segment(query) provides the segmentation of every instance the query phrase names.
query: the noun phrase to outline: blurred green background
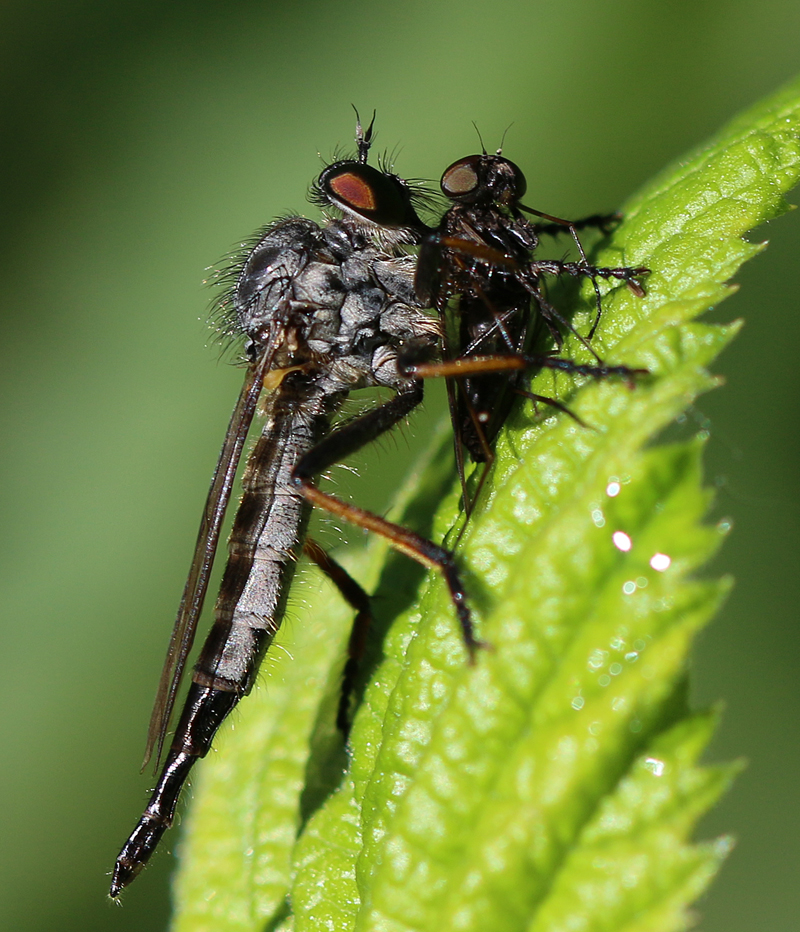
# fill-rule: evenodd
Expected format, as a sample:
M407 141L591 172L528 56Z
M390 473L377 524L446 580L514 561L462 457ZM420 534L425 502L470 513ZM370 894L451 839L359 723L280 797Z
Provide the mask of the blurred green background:
M152 776L137 774L147 718L213 463L241 377L206 345L204 270L252 230L284 211L307 211L306 187L337 145L352 145L354 102L364 114L378 108L379 149L397 150L396 167L402 175L436 179L448 163L477 149L473 119L491 149L511 123L504 150L529 176L529 204L566 217L614 209L646 179L800 69L800 5L794 0L645 3L620 0L405 2L343 0L337 3L174 0L7 0L0 8L2 368L2 736L0 855L0 927L5 930L164 930L176 831L118 909L105 901L106 873L143 803ZM798 377L800 215L789 215L756 234L775 242L738 277L743 291L715 313L717 319L746 318L746 330L717 366L729 383L689 413L690 425L710 426L708 480L720 487L713 516L731 515L737 528L712 569L736 574L737 586L726 609L697 647L693 679L698 702L724 698L728 708L711 757L749 757L750 766L700 833L735 832L739 846L699 909L706 932L796 929L800 913L798 768ZM418 417L409 429L359 459L358 502L381 508L428 429Z

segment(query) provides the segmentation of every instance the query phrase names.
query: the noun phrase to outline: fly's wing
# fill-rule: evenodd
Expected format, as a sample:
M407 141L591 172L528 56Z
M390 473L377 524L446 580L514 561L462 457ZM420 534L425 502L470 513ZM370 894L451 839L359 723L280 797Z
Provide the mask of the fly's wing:
M202 610L221 530L240 458L265 379L285 338L285 318L291 304L294 283L317 247L318 225L304 218L292 217L272 223L245 255L238 258L230 274L237 282L220 304L230 307L230 319L223 323L223 330L248 337L251 346L261 346L260 356L251 364L231 418L207 498L189 573L174 626L151 717L142 770L146 767L154 752L160 758L177 694Z
M203 607L215 553L241 454L257 405L258 399L274 354L274 344L248 370L240 395L231 418L206 501L191 565L174 626L151 717L142 769L146 767L155 749L157 762L160 757L188 655L192 647L198 621Z

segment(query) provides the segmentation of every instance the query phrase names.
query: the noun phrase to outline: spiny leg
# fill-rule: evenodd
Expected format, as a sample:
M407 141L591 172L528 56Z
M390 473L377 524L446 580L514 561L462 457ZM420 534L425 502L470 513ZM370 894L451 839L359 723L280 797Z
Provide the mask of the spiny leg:
M611 377L622 377L632 387L634 377L649 374L648 370L624 366L592 365L580 364L570 360L552 356L516 353L510 354L465 357L437 362L405 363L402 370L407 374L419 378L444 378L460 382L464 378L506 371L510 372L536 368L543 368L601 379ZM517 388L517 393L533 401L547 404L568 415L582 426L589 427L575 413L558 400ZM483 435L479 421L475 418L475 426L482 444L488 453L476 492L468 510L465 503L465 511L469 514L485 482L494 457Z
M350 729L349 709L355 686L358 670L364 656L368 634L373 622L370 597L366 592L335 559L330 556L317 542L310 538L306 538L303 548L305 553L334 584L344 599L356 611L348 643L348 655L343 671L339 703L337 710L336 721L337 727L346 739Z
M460 378L468 376L529 369L534 368L545 368L577 375L582 375L599 379L617 376L623 378L631 384L634 377L649 374L649 370L625 366L593 365L583 364L560 357L519 353L512 354L477 356L432 363L417 363L406 367L405 372L409 375L418 378Z
M590 265L574 224L564 221L566 228L571 234L581 257L581 262L532 259L525 264L499 250L482 243L436 234L435 241L440 252L446 248L480 263L506 270L510 274L516 274L536 299L543 311L543 296L538 284L539 277L544 274L557 276L584 277L592 281L597 309L597 314L587 338L582 340L587 346L597 329L602 313L602 299L597 282L598 277L607 280L614 279L623 281L634 295L642 298L645 294L644 288L638 280L650 274L650 269L646 267L603 267ZM576 331L559 315L552 315L571 330ZM422 289L422 296L434 293L431 288ZM533 212L545 217L550 216Z
M463 638L472 662L478 649L484 645L476 638L464 588L452 552L403 527L365 510L344 502L333 496L318 489L313 483L314 477L363 447L398 423L421 402L423 394L422 382L416 380L387 402L336 430L318 444L301 459L293 473L293 481L298 491L312 504L365 529L383 536L391 546L428 568L438 571L445 580L461 627Z
M623 219L623 215L619 212L608 214L596 214L572 221L561 218L556 218L531 209L520 207L526 212L548 219L552 218L553 222L532 225L537 235L557 236L567 232L589 229L595 229L606 235L610 234Z
M590 425L585 422L566 405L554 398L531 392L527 390L516 388L515 393L533 402L535 412L538 414L537 403L542 403L554 408L568 416L580 426L587 429L591 429Z
M541 212L520 204L517 209L551 222L544 224L533 224L537 235L543 233L555 236L564 231L569 232L581 257L581 262L574 264L582 267L586 276L591 278L594 292L597 313L587 338L592 339L602 317L602 301L597 280L598 270L590 265L578 233L579 229L595 228L607 235L623 217L618 213L606 215L595 214L576 221L571 221ZM636 269L606 269L602 271L627 271L638 277L649 274L649 269L641 267ZM626 279L631 290L640 297L644 295L644 291L637 281L631 286L631 279Z

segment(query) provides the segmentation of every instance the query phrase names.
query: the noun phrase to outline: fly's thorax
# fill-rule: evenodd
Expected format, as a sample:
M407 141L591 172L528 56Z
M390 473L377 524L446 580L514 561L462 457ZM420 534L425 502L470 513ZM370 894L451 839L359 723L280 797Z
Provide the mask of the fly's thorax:
M417 263L416 256L406 255L390 257L378 257L373 263L373 273L384 289L399 301L414 307L418 302L415 291L414 277Z
M363 243L345 220L333 221L324 230L304 218L290 218L271 226L243 261L233 300L240 331L257 343L266 343L279 328L295 328L299 333L299 342L310 341L312 351L317 354L335 350L342 354L382 332L381 317L388 306L397 302L413 304L413 258L388 255L382 247Z
M535 230L527 220L514 217L507 209L497 205L469 205L455 204L445 215L441 224L443 235L468 242L484 245L510 256L520 262L526 261L530 252L538 245L538 237Z
M320 231L318 225L304 218L291 217L272 224L243 260L233 293L233 306L239 331L255 339L260 334L269 331L276 318L284 310L291 291L291 284L308 263L310 257L316 250Z
M319 372L319 384L323 394L330 395L337 393L345 394L356 389L380 387L401 391L416 380L405 373L404 368L410 359L415 362L428 361L436 355L436 342L422 340L393 344L379 343L369 352L361 352L338 357L329 361L326 367Z
M351 391L360 388L380 386L400 390L410 382L399 361L411 355L417 360L429 360L437 355L440 337L440 324L414 306L395 301L388 295L384 295L384 303L377 317L362 320L358 327L352 328L343 324L339 334L339 343L320 357L320 370L325 392ZM311 340L309 345L322 347L327 344Z
M337 377L351 384L391 384L381 375L375 375L376 368L385 371L384 361L374 366L372 356L380 346L392 353L409 340L425 340L434 344L438 336L437 324L419 307L414 294L414 259L408 256L387 256L383 249L372 246L363 246L348 253L340 252L336 262L310 263L297 280L296 297L309 302L308 343L315 353L326 356L339 370ZM340 235L341 221L324 230L322 237L330 248L331 238ZM343 375L345 372L360 373L359 377Z
M414 380L404 373L403 366L410 357L416 360L429 359L433 354L433 345L420 341L410 341L397 347L383 346L376 348L372 358L372 370L376 385L388 387L398 391L408 386Z

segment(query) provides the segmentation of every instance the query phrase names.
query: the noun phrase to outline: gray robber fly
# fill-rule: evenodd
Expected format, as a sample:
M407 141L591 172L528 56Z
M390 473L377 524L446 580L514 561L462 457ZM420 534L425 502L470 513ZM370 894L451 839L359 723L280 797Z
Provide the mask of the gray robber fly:
M400 357L436 358L439 344L439 323L423 312L414 292L414 257L405 255L402 247L419 242L427 229L416 214L414 189L393 173L367 165L374 119L365 133L357 122L357 158L338 160L324 169L312 188L312 199L341 215L319 224L299 216L271 223L231 271L232 286L220 303L227 308L225 330L244 339L248 363L243 388L233 412L205 506L192 563L171 638L150 725L145 761L161 757L178 691L200 617L224 517L245 441L261 397L266 419L243 473L243 494L230 535L227 560L214 613L215 619L193 670L188 693L148 805L116 861L109 894L114 899L140 873L173 820L179 795L195 761L205 756L220 725L253 686L263 658L282 622L289 587L301 549L324 570L356 610L338 720L346 731L347 704L370 618L367 594L305 533L313 505L386 537L396 549L443 574L471 657L478 647L462 584L451 552L398 525L342 501L316 487L315 477L396 425L423 400L423 381L402 371ZM394 397L341 426L332 426L332 418L352 390L379 385L394 390Z

